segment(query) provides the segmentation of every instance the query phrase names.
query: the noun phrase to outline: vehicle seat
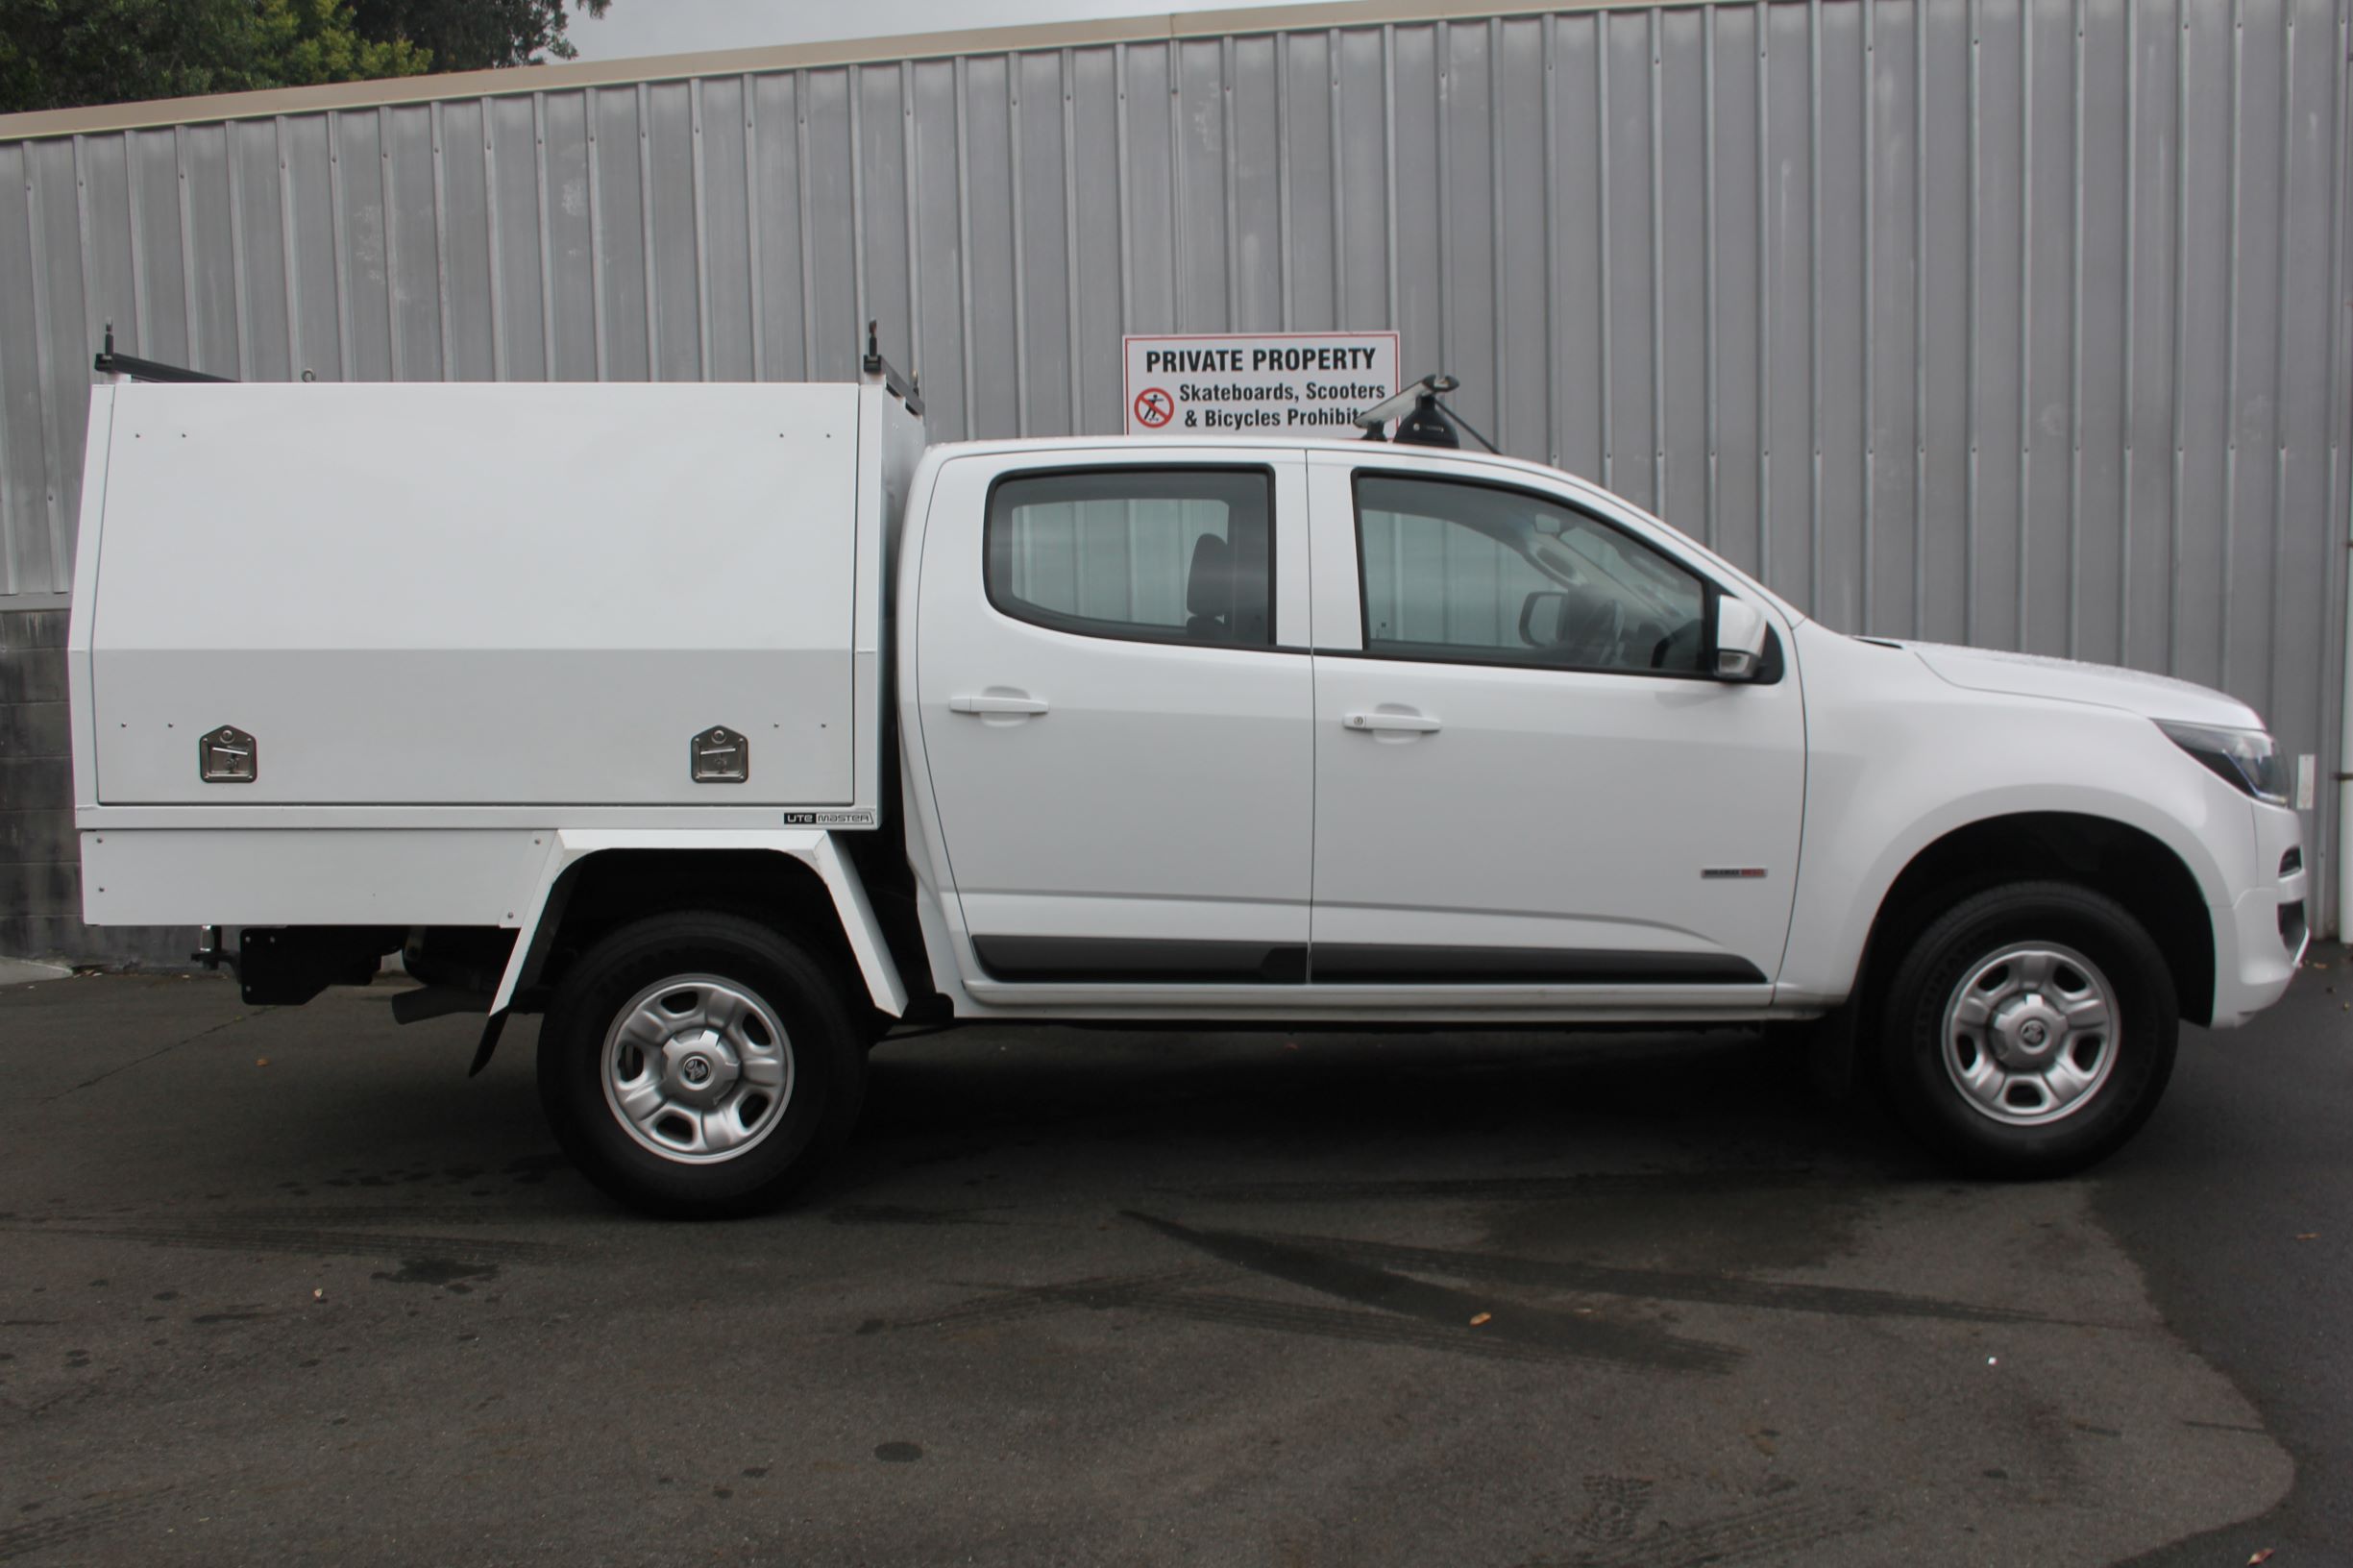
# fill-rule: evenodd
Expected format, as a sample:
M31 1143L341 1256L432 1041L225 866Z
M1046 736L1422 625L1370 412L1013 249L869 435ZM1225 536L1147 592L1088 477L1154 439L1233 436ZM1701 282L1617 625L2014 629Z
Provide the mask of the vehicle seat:
M1205 533L1195 540L1189 570L1186 594L1187 633L1195 639L1221 641L1231 640L1235 589L1232 548L1223 537Z
M1619 643L1622 631L1622 608L1616 600L1590 589L1581 587L1569 590L1557 625L1554 649L1569 663L1582 667L1608 668L1621 663Z

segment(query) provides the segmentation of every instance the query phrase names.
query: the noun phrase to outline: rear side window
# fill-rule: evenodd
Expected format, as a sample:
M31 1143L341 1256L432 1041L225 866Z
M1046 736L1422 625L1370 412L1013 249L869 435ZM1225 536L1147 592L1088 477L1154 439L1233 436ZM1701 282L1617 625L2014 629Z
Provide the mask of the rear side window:
M1004 614L1059 631L1122 639L1262 648L1272 646L1272 475L1262 469L1158 469L1049 473L1004 478L992 489L985 533L985 580L991 602Z

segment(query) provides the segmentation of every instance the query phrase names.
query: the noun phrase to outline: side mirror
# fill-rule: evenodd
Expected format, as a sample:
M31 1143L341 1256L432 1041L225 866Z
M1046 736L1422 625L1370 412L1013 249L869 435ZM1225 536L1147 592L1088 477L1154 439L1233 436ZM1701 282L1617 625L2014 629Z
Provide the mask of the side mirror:
M1539 590L1531 592L1525 597L1518 623L1518 633L1523 643L1533 648L1554 648L1561 641L1560 631L1569 604L1568 595L1559 591Z
M1771 629L1764 612L1753 603L1727 593L1717 596L1708 672L1714 678L1731 683L1753 680L1761 670Z

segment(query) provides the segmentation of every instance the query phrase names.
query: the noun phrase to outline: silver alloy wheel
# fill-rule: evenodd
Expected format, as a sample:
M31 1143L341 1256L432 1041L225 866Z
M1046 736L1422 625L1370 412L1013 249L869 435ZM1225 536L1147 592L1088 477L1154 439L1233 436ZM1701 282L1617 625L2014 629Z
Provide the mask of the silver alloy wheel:
M795 1073L787 1034L773 1009L739 984L705 973L671 976L642 990L617 1016L603 1045L601 1075L607 1104L630 1138L666 1160L709 1164L740 1156L775 1130L791 1098Z
M2107 1080L2115 1064L2115 1038L2120 1025L2114 991L2101 971L2080 953L2053 943L2026 943L2005 947L1973 966L1955 988L1943 1014L1942 1053L1947 1072L1970 1108L1998 1123L2021 1127L2049 1124L2079 1111Z

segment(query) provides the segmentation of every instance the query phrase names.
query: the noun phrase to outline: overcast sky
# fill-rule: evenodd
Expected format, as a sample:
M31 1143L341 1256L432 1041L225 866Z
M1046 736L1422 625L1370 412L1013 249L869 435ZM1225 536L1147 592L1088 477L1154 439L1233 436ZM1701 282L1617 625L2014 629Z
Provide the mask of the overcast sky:
M1213 9L1212 0L858 0L854 5L835 0L615 0L601 21L575 12L569 32L583 60L606 60L699 51ZM1213 0L1221 7L1238 0Z

